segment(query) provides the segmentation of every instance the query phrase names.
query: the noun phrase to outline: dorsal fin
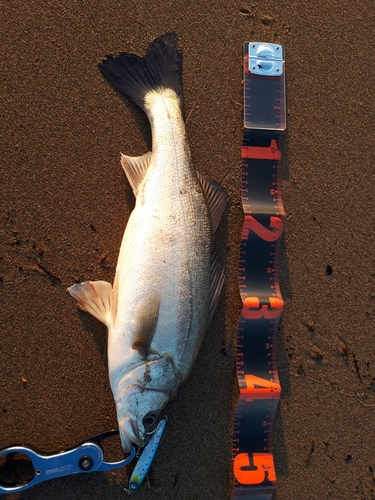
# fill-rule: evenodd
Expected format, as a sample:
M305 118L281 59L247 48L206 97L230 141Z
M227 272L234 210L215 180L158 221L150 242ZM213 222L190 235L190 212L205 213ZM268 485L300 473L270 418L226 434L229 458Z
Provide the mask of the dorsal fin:
M197 176L201 184L204 195L205 196L211 223L211 229L212 235L214 235L226 206L228 196L226 190L217 182L208 177L197 170Z
M209 329L220 295L226 276L225 267L219 263L215 254L211 254L211 278L210 293L209 310L207 324L207 329Z
M132 348L138 351L143 355L147 357L149 353L151 342L152 342L159 313L160 299L159 293L154 292L141 300L136 308L134 322L135 320L135 326L133 338Z
M103 281L97 281L93 282L89 281L90 282L84 282L80 284L76 284L68 288L68 293L86 308L85 309L108 327L111 321L111 301L112 287L110 283Z
M152 157L152 152L148 152L142 156L136 157L132 157L121 154L121 163L126 175L129 182L133 190L134 195L137 196L138 192L138 188L140 184L144 178L151 161Z

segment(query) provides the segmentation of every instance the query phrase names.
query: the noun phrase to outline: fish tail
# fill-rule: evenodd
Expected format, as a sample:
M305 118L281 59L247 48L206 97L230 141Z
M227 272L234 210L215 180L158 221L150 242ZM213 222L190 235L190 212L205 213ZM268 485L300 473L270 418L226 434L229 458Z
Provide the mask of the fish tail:
M142 109L145 111L145 96L151 91L156 91L168 88L174 90L182 103L182 56L177 47L177 35L173 32L164 34L160 37L155 39L149 46L144 57L125 52L107 55L105 59L99 64L99 68L105 78L113 87L129 97Z

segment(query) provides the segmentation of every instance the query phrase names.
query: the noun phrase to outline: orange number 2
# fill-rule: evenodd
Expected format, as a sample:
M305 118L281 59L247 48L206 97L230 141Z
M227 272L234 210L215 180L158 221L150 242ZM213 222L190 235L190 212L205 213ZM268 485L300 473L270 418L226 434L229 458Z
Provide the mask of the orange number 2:
M241 239L244 240L248 240L249 232L252 231L265 241L269 242L273 242L277 240L282 234L284 226L282 219L278 217L274 216L270 217L270 229L265 227L253 217L249 215L245 215L244 222Z

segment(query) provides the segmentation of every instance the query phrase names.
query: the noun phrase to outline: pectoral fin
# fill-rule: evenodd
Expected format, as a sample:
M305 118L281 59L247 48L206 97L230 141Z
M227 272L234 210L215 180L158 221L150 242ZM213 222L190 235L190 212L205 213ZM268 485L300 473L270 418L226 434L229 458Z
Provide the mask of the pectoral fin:
M217 182L208 177L197 170L196 173L199 180L201 184L204 195L205 196L211 223L211 231L212 235L214 235L226 206L228 196L226 190Z
M144 178L152 158L152 152L148 152L142 156L136 157L131 157L121 154L121 163L126 175L129 182L133 190L134 195L137 196L138 192L138 188L140 184Z
M110 305L110 314L111 324L113 325L115 322L117 314L118 302L118 281L117 274L116 274L113 285L111 294Z
M80 284L76 284L67 289L69 293L73 297L86 308L87 311L107 326L109 326L111 319L111 301L112 287L110 283L103 281L97 281L93 282L89 281Z
M159 313L160 299L159 293L155 292L141 300L136 309L135 318L135 322L134 339L132 344L132 348L139 351L143 356L148 356L153 338Z

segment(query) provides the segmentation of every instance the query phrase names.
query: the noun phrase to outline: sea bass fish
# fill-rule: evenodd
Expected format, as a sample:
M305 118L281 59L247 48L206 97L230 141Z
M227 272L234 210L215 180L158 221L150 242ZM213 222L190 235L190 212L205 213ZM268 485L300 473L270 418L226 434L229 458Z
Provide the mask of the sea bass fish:
M152 151L138 157L121 156L121 163L136 198L136 203L127 224L120 250L113 287L105 281L87 282L73 285L68 290L86 309L108 327L108 360L110 383L115 401L122 447L127 454L133 445L143 446L159 421L162 411L189 373L216 305L224 279L224 271L212 253L212 240L226 204L227 193L219 184L193 169L182 112L181 71L182 63L175 33L168 33L156 39L150 44L144 57L125 52L107 56L100 65L101 72L113 87L128 96L147 114L152 130Z

